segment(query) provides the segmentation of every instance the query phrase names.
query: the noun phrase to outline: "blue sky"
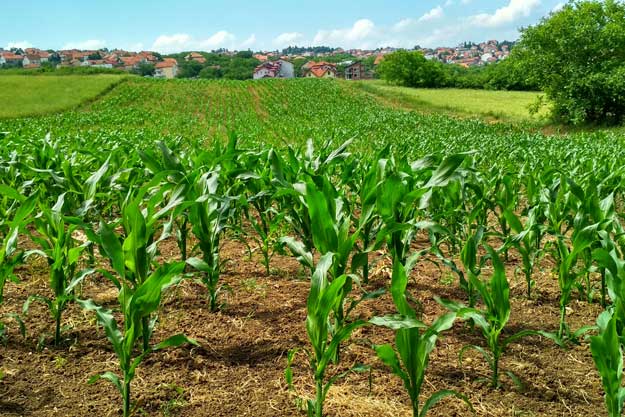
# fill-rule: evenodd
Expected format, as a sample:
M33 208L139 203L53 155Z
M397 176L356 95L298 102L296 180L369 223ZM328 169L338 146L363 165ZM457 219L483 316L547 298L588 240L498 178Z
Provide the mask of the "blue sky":
M203 1L199 0L175 1L151 0L97 0L89 1L67 0L23 0L5 2L0 13L0 47L23 47L34 46L46 49L72 48L93 49L104 47L137 50L147 49L167 53L185 50L210 50L222 47L233 49L271 50L291 45L325 45L348 48L373 48L382 46L413 47L454 46L464 40L482 41L487 39L514 40L518 35L518 28L533 24L562 5L564 0L356 0L352 1L330 0L299 1L293 0L264 0L258 1L227 0Z

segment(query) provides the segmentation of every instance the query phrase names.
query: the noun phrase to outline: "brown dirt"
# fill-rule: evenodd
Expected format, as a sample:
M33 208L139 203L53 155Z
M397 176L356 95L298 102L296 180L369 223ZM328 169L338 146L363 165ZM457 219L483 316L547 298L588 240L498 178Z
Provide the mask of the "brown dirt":
M294 367L296 394L287 390L283 375L289 349L306 347L305 304L309 286L299 263L288 257L276 256L272 264L276 272L268 278L256 255L250 260L244 245L229 240L222 251L230 261L222 279L232 291L224 296L225 307L216 315L208 311L204 287L188 279L165 296L154 341L181 332L199 340L200 348L185 347L154 354L140 366L133 384L133 395L145 416L295 416L306 415L297 407L297 397L311 397L313 393L312 377L304 353L298 354ZM424 386L424 396L440 389L455 389L469 396L478 416L598 416L604 414L601 386L587 344L563 350L540 338L532 338L511 346L502 360L502 369L513 371L522 381L524 386L521 391L507 376L503 376L504 387L495 391L480 379L489 377L489 370L480 356L469 352L461 366L458 362L458 353L465 344L483 344L482 336L462 323L458 323L440 339L432 355ZM96 328L93 316L72 305L65 314L67 343L59 348L50 347L52 321L44 305L34 303L25 321L29 333L23 340L14 326L10 327L8 345L0 348L0 416L119 416L120 396L108 382L86 384L90 376L107 371L117 371L116 359L101 328ZM357 362L372 365L371 374L352 374L331 388L326 404L327 416L407 417L411 415L407 395L400 381L377 360L370 345L392 342L392 332L380 328L366 327L355 332L351 341L343 346L342 370ZM508 276L511 281L513 314L508 332L524 328L556 330L558 321L557 284L547 261L536 275L538 294L534 300L524 299L524 280L513 278L518 259L512 256L508 264ZM424 320L429 322L444 310L431 298L436 295L459 300L464 298L455 281L449 283L447 271L441 271L429 262L421 262L412 275L411 293L423 304ZM43 262L34 258L18 271L23 283L7 285L5 302L0 313L18 312L30 293L46 294L47 269ZM83 287L83 298L92 298L112 308L116 302L114 289L101 277L94 277ZM572 302L569 323L574 328L593 323L602 308L596 304ZM387 295L359 307L355 315L366 318L395 312L392 301ZM455 399L447 399L436 406L429 416L467 416L472 414L465 405ZM389 284L388 259L379 253L378 266L367 289L371 290ZM167 241L161 249L164 259L177 257L176 244ZM41 334L47 334L45 349L36 348Z

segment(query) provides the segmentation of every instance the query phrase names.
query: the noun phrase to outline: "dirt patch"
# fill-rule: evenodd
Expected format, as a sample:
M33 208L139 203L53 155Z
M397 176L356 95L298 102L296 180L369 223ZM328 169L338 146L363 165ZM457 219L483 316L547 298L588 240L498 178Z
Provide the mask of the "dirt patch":
M146 416L289 416L306 415L298 407L297 397L311 397L313 393L312 377L303 352L299 354L294 364L296 393L288 391L283 375L288 350L308 346L305 329L306 301L309 285L299 264L290 257L276 256L272 264L273 275L267 277L259 259L250 259L241 242L228 241L222 253L229 259L222 281L231 289L224 296L225 306L220 313L209 313L205 289L198 283L187 280L169 292L164 299L155 341L180 331L197 339L202 347L185 347L154 354L140 366L133 384L133 395ZM424 396L440 389L455 389L469 396L478 416L594 416L604 415L601 385L586 343L565 351L540 338L532 338L511 346L502 361L502 368L514 372L524 384L521 390L505 375L502 389L493 391L483 379L489 377L489 370L480 355L469 353L461 365L458 361L458 352L466 344L483 344L482 335L465 324L457 323L439 342L432 356L424 387ZM20 337L14 325L10 328L8 345L0 348L0 366L4 376L0 381L0 416L119 416L120 398L113 386L105 382L88 385L89 376L106 371L117 371L116 359L101 329L96 328L93 316L71 305L64 317L66 344L59 348L48 347L54 324L44 306L34 303L25 321L29 332L25 340ZM326 407L328 416L411 416L409 401L400 381L377 360L370 344L390 343L393 338L392 332L374 327L365 327L355 332L351 341L344 345L340 371L356 363L372 365L371 373L353 374L338 382L329 392ZM547 261L536 274L537 296L532 301L524 298L524 279L512 279L517 258L511 253L508 270L513 294L510 332L524 328L555 330L558 323L557 284ZM433 299L434 295L462 300L463 295L446 272L423 260L413 272L410 292L421 302L425 320L429 322L444 311ZM5 302L0 312L18 311L30 293L46 294L47 269L42 262L34 260L18 271L23 283L7 285ZM101 277L96 277L83 286L83 296L114 307L116 294L110 284ZM568 323L574 328L593 323L601 308L596 304L573 302ZM355 314L363 319L396 311L388 294L376 300L361 304ZM450 399L442 402L431 411L431 416L466 416L472 413L460 402ZM367 291L388 285L388 262L382 253ZM167 240L162 248L163 258L178 258L176 243ZM39 337L47 334L48 348L38 349Z

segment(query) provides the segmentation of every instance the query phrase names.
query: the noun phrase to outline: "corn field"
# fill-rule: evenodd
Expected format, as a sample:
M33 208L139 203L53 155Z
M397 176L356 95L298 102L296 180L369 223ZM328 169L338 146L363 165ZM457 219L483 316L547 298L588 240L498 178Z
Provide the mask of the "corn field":
M0 120L0 365L1 415L306 415L310 416L543 415L622 415L625 389L622 384L625 319L624 147L621 135L602 132L547 136L526 127L425 115L387 108L344 83L309 80L256 82L225 82L128 80L90 106L58 115ZM23 376L28 361L42 373L36 381Z

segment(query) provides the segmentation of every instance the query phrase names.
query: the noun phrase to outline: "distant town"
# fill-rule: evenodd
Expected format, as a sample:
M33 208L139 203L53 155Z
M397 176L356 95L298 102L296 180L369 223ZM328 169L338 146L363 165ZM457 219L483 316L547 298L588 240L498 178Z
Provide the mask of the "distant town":
M289 47L279 51L241 51L217 50L209 52L193 51L177 54L162 55L151 51L132 52L118 49L82 50L45 50L34 48L4 50L0 47L0 68L6 69L17 68L28 70L70 68L80 67L89 68L115 69L158 78L224 78L246 79L310 77L315 78L335 78L340 77L350 80L375 78L375 67L384 59L385 55L395 52L398 48L380 48L373 50L320 47ZM422 48L418 46L412 49L421 52L426 59L469 68L483 66L506 59L515 42L490 40L482 43L466 42L454 47Z

